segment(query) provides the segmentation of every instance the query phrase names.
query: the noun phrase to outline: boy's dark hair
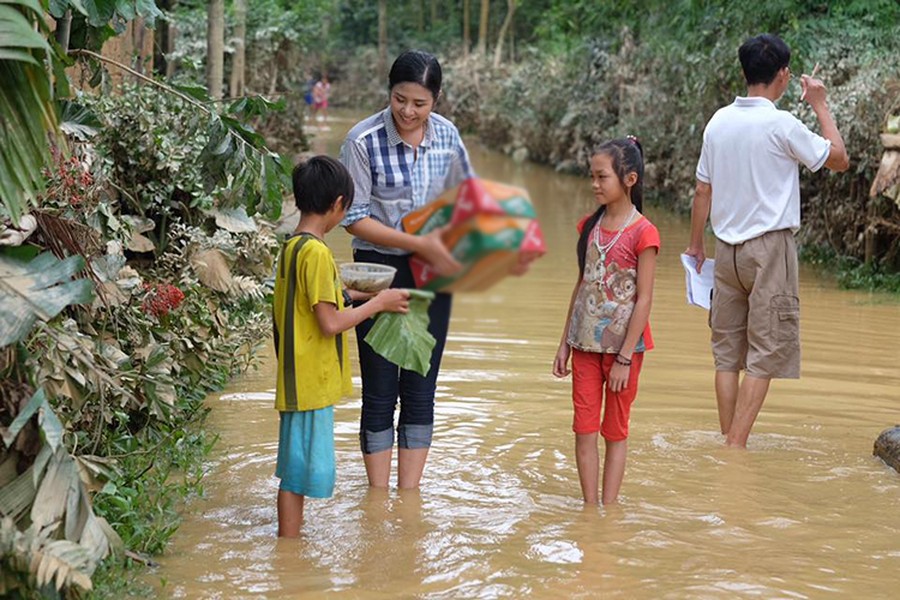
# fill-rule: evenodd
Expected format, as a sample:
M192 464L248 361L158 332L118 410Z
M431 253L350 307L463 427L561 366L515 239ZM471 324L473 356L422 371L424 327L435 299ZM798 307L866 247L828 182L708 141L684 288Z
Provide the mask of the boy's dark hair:
M763 84L767 85L771 83L779 71L789 65L791 54L790 48L781 38L772 34L762 34L748 39L740 46L738 54L747 85Z
M642 213L644 166L642 146L636 137L629 135L624 138L611 140L602 144L594 151L592 155L608 155L611 159L612 167L622 185L627 174L634 171L637 175L637 180L631 189L631 201L638 211ZM583 277L588 242L591 232L604 213L605 206L600 206L586 221L581 231L576 249L580 273Z
M354 194L354 186L353 181L346 167L338 161L325 155L317 155L297 164L293 171L292 177L293 191L297 209L301 211L316 214L327 214L339 196L342 196L342 207L347 210L352 205Z
M409 50L404 52L394 61L389 74L389 90L401 83L415 83L421 85L430 91L436 102L441 91L442 71L440 64L434 55L420 50Z

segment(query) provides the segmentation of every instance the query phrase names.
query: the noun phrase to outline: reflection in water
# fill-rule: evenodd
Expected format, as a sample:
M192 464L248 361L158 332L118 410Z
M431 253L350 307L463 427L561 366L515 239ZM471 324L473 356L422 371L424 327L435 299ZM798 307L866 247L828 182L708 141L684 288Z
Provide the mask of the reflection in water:
M193 502L158 575L168 581L162 595L178 598L523 598L728 598L736 596L814 598L826 596L889 597L900 568L900 477L871 456L874 437L897 419L900 307L890 299L837 290L811 273L802 273L803 378L774 383L745 452L723 449L715 407L706 313L685 303L679 254L688 240L687 220L647 208L663 239L652 319L657 348L648 355L632 417L629 461L619 506L608 509L582 506L574 461L569 381L555 381L550 372L576 270L574 222L591 208L588 181L518 164L471 145L472 158L480 174L530 189L547 238L548 252L524 278L505 280L485 293L457 295L437 398L435 441L420 492L369 490L357 446L359 399L349 399L335 410L338 481L333 499L308 501L301 540L276 540L274 463L277 449L277 417L272 405L274 359L266 355L263 365L211 400L210 426L222 434L203 498ZM340 262L350 260L349 237L337 231L328 238ZM353 123L331 120L335 137ZM320 151L337 152L334 140L320 140Z

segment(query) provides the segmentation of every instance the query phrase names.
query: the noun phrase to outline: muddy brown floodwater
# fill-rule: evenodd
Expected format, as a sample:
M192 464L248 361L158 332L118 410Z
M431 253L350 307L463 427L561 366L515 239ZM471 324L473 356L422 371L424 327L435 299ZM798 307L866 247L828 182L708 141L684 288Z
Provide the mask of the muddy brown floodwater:
M471 157L479 175L528 188L533 197L549 249L525 277L506 279L485 293L456 295L449 340L438 386L434 443L420 492L369 491L357 445L359 397L347 399L335 409L338 482L333 499L309 501L301 540L277 541L274 466L277 447L277 413L272 409L275 363L269 342L259 367L209 399L209 427L222 436L210 462L204 497L194 500L152 580L164 582L159 595L174 598L801 598L895 598L900 567L900 476L871 455L879 431L900 421L900 303L897 298L838 290L833 282L809 269L801 272L803 369L800 381L775 381L745 452L724 450L719 436L705 310L686 305L679 255L688 242L688 219L649 206L645 211L661 230L662 244L651 321L657 348L647 355L632 418L628 464L619 507L583 508L574 459L569 380L555 380L550 373L576 271L574 225L593 203L587 179L561 175L541 166L517 164L470 142ZM315 138L316 150L333 154L353 119L336 117ZM337 230L327 238L339 262L350 261L349 235Z

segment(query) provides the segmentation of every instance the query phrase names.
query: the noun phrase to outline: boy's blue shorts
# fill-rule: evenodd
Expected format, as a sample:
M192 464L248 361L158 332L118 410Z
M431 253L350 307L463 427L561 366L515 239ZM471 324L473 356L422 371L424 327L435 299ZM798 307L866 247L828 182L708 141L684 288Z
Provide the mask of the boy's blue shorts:
M309 411L280 411L280 426L278 455L275 475L282 480L279 489L301 495L317 498L332 497L335 481L334 420L333 406Z

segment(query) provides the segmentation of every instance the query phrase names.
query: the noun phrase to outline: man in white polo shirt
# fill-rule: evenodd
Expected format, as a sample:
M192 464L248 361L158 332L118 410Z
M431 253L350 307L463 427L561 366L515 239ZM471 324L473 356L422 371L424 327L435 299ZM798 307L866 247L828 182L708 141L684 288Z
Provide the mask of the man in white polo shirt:
M716 112L705 129L692 210L691 239L686 253L696 258L698 272L705 258L703 235L708 217L716 238L715 284L710 319L716 372L715 385L720 424L728 446L745 447L752 427L764 401L772 378L798 378L800 365L798 271L794 234L800 226L799 164L815 172L824 166L833 171L844 171L850 165L843 141L827 105L824 83L807 75L801 75L802 95L816 114L823 135L815 134L789 112L777 109L774 103L781 98L790 83L790 50L782 39L766 33L746 40L738 50L748 94Z

